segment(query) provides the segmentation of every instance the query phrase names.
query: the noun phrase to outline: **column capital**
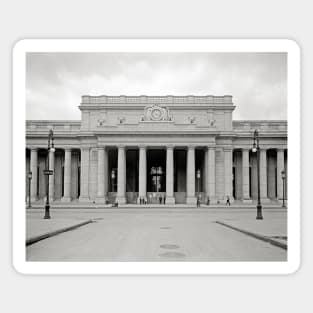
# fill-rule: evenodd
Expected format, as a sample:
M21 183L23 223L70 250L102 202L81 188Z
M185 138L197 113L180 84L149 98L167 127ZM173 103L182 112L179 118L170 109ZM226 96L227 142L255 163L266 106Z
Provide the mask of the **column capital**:
M142 150L146 150L147 148L147 146L145 144L142 144L138 145L139 149Z
M119 149L123 150L127 147L123 144L118 144L117 147Z
M73 149L69 147L65 147L63 148L65 152L71 152L72 150Z
M104 146L99 146L95 149L98 151L106 150L104 149L107 147Z
M91 147L89 146L81 145L80 148L80 150L84 150L84 151L88 150L89 151Z
M166 146L166 149L169 150L173 150L174 149L174 145L172 144L170 144Z
M39 148L37 147L27 147L29 150L34 151L38 151Z
M285 148L276 148L276 151L279 152L284 152L285 150Z
M213 146L207 146L207 149L210 150L216 150L216 146L215 145Z
M226 151L233 151L233 147L223 147L223 150Z

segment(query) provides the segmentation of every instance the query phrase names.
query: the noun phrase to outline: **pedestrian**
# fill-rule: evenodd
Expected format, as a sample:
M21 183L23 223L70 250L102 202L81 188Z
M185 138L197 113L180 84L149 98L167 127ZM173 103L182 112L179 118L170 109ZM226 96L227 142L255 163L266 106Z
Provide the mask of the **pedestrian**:
M230 206L230 200L229 196L227 196L226 205Z
M210 198L208 196L207 201L207 205L210 205Z
M162 196L160 194L159 199L159 204L162 204Z
M201 198L197 197L197 207L200 207L200 199Z

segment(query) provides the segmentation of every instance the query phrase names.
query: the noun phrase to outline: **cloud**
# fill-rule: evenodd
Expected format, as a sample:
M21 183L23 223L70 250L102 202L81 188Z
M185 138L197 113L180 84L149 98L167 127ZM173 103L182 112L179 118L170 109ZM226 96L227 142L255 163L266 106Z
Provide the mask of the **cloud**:
M235 104L234 119L287 119L287 71L286 62L287 58L285 53L28 53L27 57L26 96L26 105L27 119L80 119L80 112L78 107L82 95L88 94L93 95L170 95L217 95L232 94Z

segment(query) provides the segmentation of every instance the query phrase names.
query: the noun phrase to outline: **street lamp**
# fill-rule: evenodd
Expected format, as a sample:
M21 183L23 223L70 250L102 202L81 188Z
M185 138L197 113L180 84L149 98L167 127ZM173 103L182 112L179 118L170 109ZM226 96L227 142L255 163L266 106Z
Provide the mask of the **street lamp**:
M254 133L254 140L252 150L253 153L257 153L257 182L258 180L257 188L258 192L257 207L257 214L256 219L260 219L261 220L263 219L262 212L262 207L260 199L260 154L259 139L259 135L258 130L255 130Z
M287 207L285 205L285 187L286 173L284 169L281 171L281 175L283 182L283 202L282 206L283 208Z
M31 208L31 185L32 173L30 170L28 173L28 186L29 184L28 193L28 197L29 201L28 204L28 208Z
M46 196L45 212L44 219L49 219L51 218L50 213L49 194L49 176L52 175L53 175L53 170L50 170L49 160L50 156L50 152L52 152L52 154L55 150L54 145L54 141L53 132L50 128L48 138L48 158L46 168L46 170L44 170L44 174L46 175L47 183L46 185L47 187L46 193L47 197Z
M198 199L200 199L200 182L201 172L199 168L196 173L197 180L198 184L198 189L197 187L198 191Z

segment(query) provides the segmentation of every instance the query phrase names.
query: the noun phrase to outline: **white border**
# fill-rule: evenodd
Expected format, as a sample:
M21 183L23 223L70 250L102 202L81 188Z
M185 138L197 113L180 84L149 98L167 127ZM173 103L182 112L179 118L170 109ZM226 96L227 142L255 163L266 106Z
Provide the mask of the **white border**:
M25 39L16 43L13 50L13 208L13 266L19 272L25 274L289 274L298 270L300 266L300 49L296 42L283 39L274 40L208 39L108 39L70 39L52 40ZM26 96L26 52L288 52L288 163L294 166L288 166L289 183L288 188L288 249L288 262L282 262L25 262L25 206L23 194L25 193L25 180L20 178L21 173L25 173L25 118Z

